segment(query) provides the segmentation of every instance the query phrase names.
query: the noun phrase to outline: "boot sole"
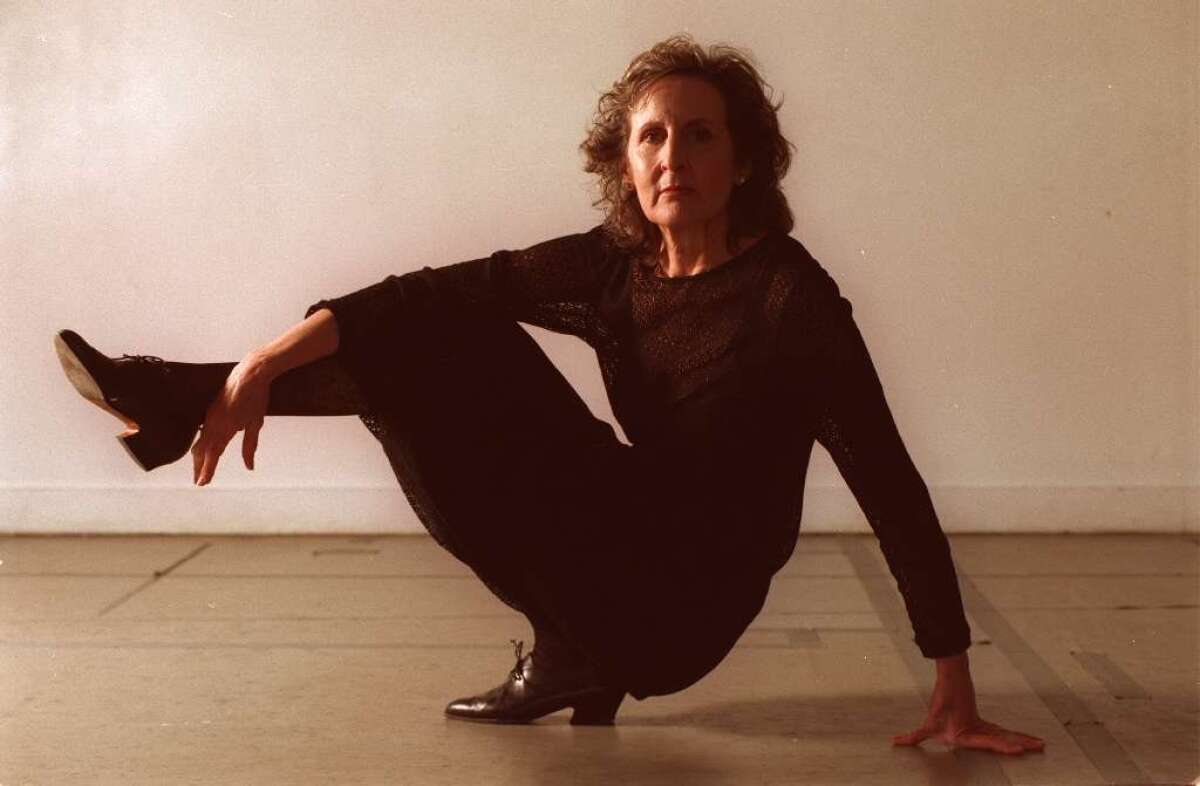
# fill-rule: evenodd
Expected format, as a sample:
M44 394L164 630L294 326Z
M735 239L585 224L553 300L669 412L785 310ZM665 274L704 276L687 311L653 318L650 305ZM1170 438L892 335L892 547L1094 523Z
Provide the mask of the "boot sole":
M107 401L100 386L85 364L71 347L64 335L67 331L59 331L54 338L54 348L67 379L82 397L125 423L127 429L116 436L122 447L136 464L146 472L150 469L134 451L129 440L140 433L140 425L127 415L111 406Z
M452 713L448 711L444 713L447 718L479 723L508 724L528 724L540 718L568 708L573 708L570 725L615 725L615 714L625 695L623 691L615 701L610 692L606 690L585 693L575 697L543 704L547 709L534 711L523 715L506 717L502 716L489 717L477 715Z
M541 718L554 713L550 712L525 720L513 719L472 717L446 714L446 717L458 721L465 721L475 723L481 723L515 725L528 725ZM578 721L572 719L569 725L615 726L615 720L599 721Z

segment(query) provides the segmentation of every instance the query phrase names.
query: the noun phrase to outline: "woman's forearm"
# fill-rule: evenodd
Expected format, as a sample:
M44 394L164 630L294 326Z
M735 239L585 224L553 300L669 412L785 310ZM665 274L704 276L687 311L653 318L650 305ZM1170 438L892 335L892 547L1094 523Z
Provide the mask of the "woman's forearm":
M250 354L255 357L261 372L272 380L291 369L308 364L318 359L336 353L338 346L338 331L334 313L325 307L315 311L304 320L290 328L276 339L254 350Z

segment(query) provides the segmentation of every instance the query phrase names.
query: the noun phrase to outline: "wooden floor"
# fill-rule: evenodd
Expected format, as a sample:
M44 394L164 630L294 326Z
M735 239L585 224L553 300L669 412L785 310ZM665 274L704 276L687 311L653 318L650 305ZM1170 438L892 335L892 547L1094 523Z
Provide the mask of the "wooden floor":
M802 536L792 562L777 576L764 611L725 661L698 684L672 696L625 700L614 727L571 727L567 710L522 727L468 723L443 717L446 702L499 684L515 660L510 638L533 644L528 625L426 536L318 537L0 537L0 785L22 784L676 784L1192 784L1200 774L1199 539L1190 535L1132 536L959 535L951 540L974 641L969 654L983 717L1045 738L1046 753L1012 758L941 748L893 748L889 737L921 722L934 669L916 650L904 608L873 536Z

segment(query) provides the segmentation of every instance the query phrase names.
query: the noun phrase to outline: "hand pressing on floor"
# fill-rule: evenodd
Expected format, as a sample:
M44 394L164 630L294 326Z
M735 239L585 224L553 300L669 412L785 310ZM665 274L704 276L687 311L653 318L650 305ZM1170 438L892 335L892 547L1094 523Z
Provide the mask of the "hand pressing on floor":
M198 437L191 449L194 467L194 484L202 486L208 484L214 475L219 459L227 445L239 431L245 430L242 446L243 459L247 469L253 470L258 438L267 411L272 378L261 355L251 352L229 372L222 389L209 406Z
M965 651L958 655L937 659L937 677L927 717L920 727L911 732L894 736L893 745L916 745L926 739L933 738L955 747L979 749L1012 755L1020 755L1026 752L1043 752L1045 743L1041 738L1007 729L984 720L978 715L975 693L969 670L967 655Z

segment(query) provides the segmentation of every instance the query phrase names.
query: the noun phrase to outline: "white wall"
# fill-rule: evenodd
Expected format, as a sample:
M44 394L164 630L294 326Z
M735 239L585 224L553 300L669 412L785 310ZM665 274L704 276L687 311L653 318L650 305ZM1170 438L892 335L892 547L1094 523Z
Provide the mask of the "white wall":
M308 304L426 264L438 266L588 228L599 221L577 147L596 100L634 54L676 30L749 48L785 99L781 121L798 148L788 188L800 239L838 280L869 343L903 436L933 495L946 530L1196 530L1200 468L1198 334L1198 8L1195 2L1002 3L852 2L646 3L152 2L59 0L0 4L0 531L295 531L420 530L375 442L356 418L270 418L252 475L240 464L240 438L230 445L211 487L192 487L190 458L146 475L113 440L122 424L79 398L62 376L50 344L55 330L72 327L108 354L141 353L188 361L233 360L297 322ZM804 530L866 530L865 522L823 449L815 449ZM593 355L581 342L531 328L601 416L611 418Z

